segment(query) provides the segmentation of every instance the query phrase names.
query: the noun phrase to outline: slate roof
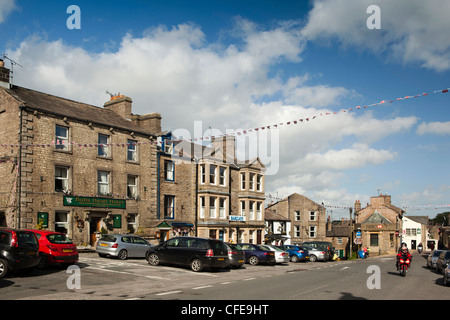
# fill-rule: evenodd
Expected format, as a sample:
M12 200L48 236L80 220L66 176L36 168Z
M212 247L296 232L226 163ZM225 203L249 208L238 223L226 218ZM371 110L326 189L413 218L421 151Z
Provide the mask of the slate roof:
M124 119L111 110L83 103L37 91L18 86L14 86L10 89L5 89L8 93L20 102L23 106L46 113L57 115L81 121L115 128L151 136L155 136L150 131L146 130L130 120Z

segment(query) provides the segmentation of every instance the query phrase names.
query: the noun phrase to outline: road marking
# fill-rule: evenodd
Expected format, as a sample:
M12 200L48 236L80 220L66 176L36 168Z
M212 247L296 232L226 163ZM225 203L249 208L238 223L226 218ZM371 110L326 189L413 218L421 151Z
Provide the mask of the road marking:
M181 291L169 291L171 292L167 292L155 294L156 295L160 296L172 294L181 293Z
M247 281L257 279L255 278L245 278L247 279L243 279L243 281Z
M203 286L192 288L192 290L197 290L207 288L212 287L212 285L207 285Z
M109 272L122 274L140 277L143 277L151 279L164 280L172 280L168 278L159 277L155 276L149 276L138 274L128 272L113 270L107 269L104 267L95 267L89 266L85 268L87 269L98 270Z
M351 267L344 267L340 269L340 271L343 270L350 268Z

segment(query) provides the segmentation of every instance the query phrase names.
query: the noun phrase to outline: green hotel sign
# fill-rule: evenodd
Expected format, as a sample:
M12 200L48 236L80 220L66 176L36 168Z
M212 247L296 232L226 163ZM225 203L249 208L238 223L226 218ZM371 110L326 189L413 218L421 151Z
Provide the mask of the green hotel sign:
M63 205L66 206L90 207L107 208L126 209L126 200L122 199L101 198L91 197L66 196L65 196L63 198Z

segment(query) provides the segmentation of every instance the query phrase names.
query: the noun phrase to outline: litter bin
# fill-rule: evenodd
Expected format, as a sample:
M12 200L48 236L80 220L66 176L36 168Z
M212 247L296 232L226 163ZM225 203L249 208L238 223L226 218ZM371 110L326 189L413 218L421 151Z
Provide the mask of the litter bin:
M362 259L366 258L365 257L364 251L362 250L360 251L358 251L359 257Z

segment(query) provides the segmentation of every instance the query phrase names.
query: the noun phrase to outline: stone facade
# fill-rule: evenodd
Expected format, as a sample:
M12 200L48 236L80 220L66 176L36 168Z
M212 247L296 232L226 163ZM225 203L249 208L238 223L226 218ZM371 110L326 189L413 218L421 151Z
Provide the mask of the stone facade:
M4 225L20 228L41 228L65 232L78 245L93 245L101 232L116 233L138 232L149 233L157 222L157 138L160 128L153 120L159 117L152 117L152 123L139 123L120 116L115 112L122 109L121 98L111 102L116 107L115 111L96 107L15 86L11 88L0 88L0 143L5 143L0 150L0 212L3 217L0 222Z
M289 230L289 238L283 243L288 244L300 244L306 241L310 241L314 240L319 241L326 241L326 211L325 207L304 196L295 193L281 200L274 204L268 206L268 209L272 210L279 215L288 218L291 222L291 230Z
M391 204L391 195L382 195L370 197L370 203L362 209L360 201L355 201L355 220L354 231L361 230L362 240L360 247L367 246L371 251L371 255L378 255L396 253L400 244L400 235L402 228L402 218L405 211Z

